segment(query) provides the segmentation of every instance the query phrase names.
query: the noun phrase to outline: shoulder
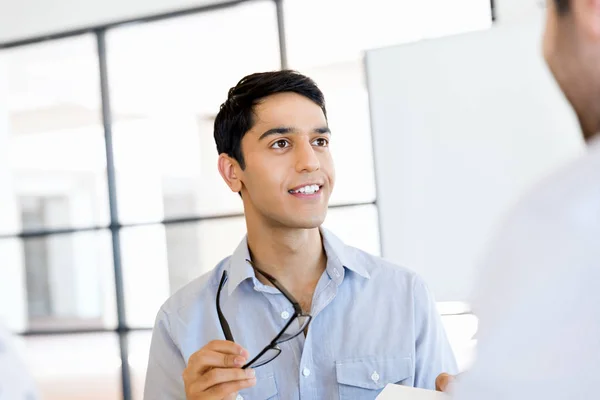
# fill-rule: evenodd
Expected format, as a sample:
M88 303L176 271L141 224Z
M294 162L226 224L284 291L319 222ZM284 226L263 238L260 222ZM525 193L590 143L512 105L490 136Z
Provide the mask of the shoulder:
M392 284L399 288L414 288L417 286L424 286L424 281L416 272L406 267L394 263L381 257L372 254L352 246L346 245L346 255L348 260L362 266L369 275L371 280L378 284Z
M478 285L474 295L481 307L497 308L502 304L508 309L506 302L497 302L493 296L506 299L555 298L570 280L576 280L583 276L588 276L596 270L593 266L600 257L600 248L597 244L597 239L600 235L600 153L597 147L541 181L525 194L507 215L489 244L482 262ZM543 277L544 285L538 284Z
M535 226L542 222L574 228L597 228L600 216L600 141L593 146L582 156L569 163L559 170L549 175L531 188L520 200L508 215L506 220L505 227L509 227L513 225L521 225L524 221Z
M492 244L496 247L516 249L523 247L530 249L538 244L547 246L551 242L561 243L560 240L575 241L600 232L600 147L596 145L588 150L584 155L572 161L557 171L549 175L528 190L508 213L499 228ZM557 250L547 247L546 251Z

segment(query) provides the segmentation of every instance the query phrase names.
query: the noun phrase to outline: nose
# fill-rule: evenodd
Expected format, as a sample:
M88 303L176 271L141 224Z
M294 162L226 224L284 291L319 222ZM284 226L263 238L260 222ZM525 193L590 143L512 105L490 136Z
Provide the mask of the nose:
M320 169L320 161L312 145L307 142L303 142L303 145L296 145L296 168L297 172L313 172Z

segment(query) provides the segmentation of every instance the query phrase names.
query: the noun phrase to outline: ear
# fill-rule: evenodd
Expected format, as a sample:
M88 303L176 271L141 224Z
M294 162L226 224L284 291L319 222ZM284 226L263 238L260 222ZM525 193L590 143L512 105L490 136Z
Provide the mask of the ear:
M242 182L240 179L238 171L241 171L239 164L236 160L226 154L220 154L218 160L218 168L221 175L224 180L233 192L240 192L242 188Z
M600 43L600 0L573 0L572 3L578 26L582 27L586 37L596 43Z

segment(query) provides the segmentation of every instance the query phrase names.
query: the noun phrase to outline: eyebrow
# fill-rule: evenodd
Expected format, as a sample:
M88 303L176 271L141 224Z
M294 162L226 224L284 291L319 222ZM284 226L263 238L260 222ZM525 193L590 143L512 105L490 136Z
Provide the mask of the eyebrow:
M267 137L274 135L283 135L292 133L297 133L298 129L291 127L278 127L270 129L265 132L260 136L259 141ZM331 134L330 128L326 126L323 127L315 128L312 133L323 134Z

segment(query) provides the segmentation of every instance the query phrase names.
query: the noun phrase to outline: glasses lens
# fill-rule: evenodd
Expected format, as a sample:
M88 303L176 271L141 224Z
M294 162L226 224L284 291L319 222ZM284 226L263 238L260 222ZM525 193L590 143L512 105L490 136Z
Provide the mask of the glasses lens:
M259 367L266 364L270 362L278 356L281 352L280 348L279 347L275 347L269 349L255 361L248 365L248 367L255 368Z
M291 340L301 334L305 330L308 325L310 321L310 316L301 315L296 318L295 319L286 330L278 341L280 343Z

